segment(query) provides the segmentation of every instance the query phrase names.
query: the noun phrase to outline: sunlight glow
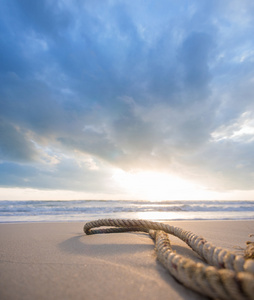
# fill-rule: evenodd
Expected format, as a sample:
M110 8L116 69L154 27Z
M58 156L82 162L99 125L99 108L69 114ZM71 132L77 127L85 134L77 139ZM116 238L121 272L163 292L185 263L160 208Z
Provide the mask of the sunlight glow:
M140 199L147 200L196 200L201 199L208 198L212 198L212 194L208 197L205 188L192 183L175 176L164 173L154 172L126 172L121 170L117 170L112 178L133 197Z

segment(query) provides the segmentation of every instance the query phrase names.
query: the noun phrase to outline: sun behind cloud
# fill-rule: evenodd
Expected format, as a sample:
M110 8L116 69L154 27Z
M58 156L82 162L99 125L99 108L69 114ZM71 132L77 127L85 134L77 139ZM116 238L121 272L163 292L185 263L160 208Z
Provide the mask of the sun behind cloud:
M199 185L195 184L191 182L169 174L157 172L150 171L128 172L121 170L116 170L112 178L130 195L135 198L147 200L159 200L157 201L166 200L186 200L211 199L215 195L211 192L208 192L205 188Z

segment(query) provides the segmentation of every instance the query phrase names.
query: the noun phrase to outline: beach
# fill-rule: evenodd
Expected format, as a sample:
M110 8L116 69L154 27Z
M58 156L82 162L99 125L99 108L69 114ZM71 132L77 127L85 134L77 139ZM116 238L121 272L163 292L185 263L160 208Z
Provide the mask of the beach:
M29 223L22 223L0 224L0 296L1 300L30 299L130 299L208 299L180 285L157 260L153 241L148 234L132 232L128 233L97 234L88 236L83 233L84 222ZM168 223L193 232L202 236L210 242L217 246L223 247L238 254L243 254L239 247L245 248L245 241L252 239L247 235L254 233L254 220L245 220L229 221L221 220L219 221L173 221ZM198 256L185 244L175 237L170 237L174 250L189 257L199 260Z

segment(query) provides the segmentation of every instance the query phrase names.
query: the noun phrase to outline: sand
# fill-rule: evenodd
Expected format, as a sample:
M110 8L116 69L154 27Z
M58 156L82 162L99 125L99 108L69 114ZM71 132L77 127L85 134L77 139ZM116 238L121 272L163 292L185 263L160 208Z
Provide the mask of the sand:
M149 235L142 233L120 233L86 236L82 231L84 223L32 223L0 224L0 300L25 299L109 299L114 300L123 299L147 299L208 299L184 287L175 280L171 276L157 260L155 255L153 242ZM173 222L169 223L194 232L202 236L215 245L223 247L240 254L236 247L245 247L245 241L249 239L248 235L254 232L254 220L249 221L184 221ZM182 242L176 238L172 237L173 248L181 253L198 260L197 256Z

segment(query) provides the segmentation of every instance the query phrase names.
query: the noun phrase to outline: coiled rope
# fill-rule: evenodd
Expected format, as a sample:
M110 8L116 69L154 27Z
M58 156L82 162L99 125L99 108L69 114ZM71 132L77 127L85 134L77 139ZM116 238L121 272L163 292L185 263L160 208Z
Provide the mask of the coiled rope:
M213 245L203 238L193 233L171 225L162 223L143 220L117 219L102 219L95 221L89 222L84 225L84 231L87 235L91 234L120 232L137 231L148 232L155 242L155 247L158 259L169 271L177 280L187 287L195 291L212 298L233 300L232 299L240 300L254 299L254 260L249 258L254 256L254 247L250 248L246 253L246 258L232 253L225 249ZM178 237L194 250L205 261L204 263L198 262L198 263L191 259L178 254L172 250L168 234ZM109 226L114 228L92 229L102 226Z

